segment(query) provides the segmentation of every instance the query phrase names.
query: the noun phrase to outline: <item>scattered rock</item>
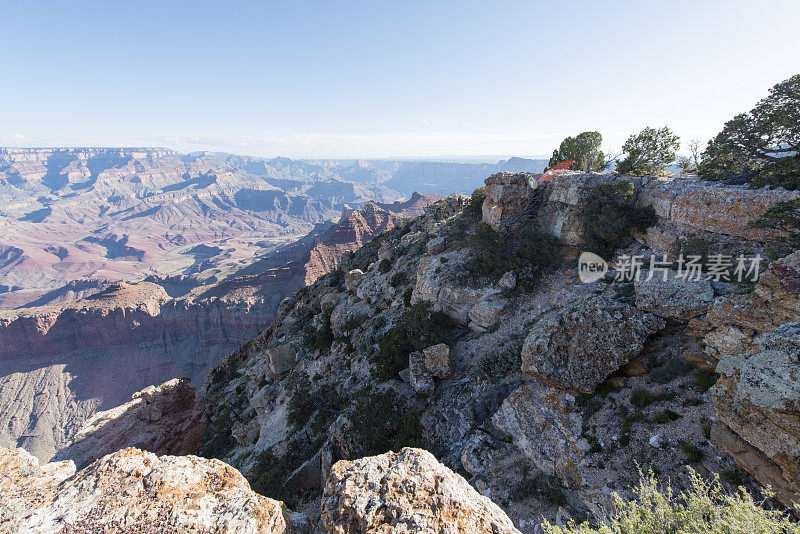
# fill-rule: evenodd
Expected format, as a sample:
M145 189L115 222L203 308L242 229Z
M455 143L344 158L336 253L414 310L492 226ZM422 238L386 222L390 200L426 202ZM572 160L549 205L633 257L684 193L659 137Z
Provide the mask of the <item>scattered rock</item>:
M573 395L533 380L520 386L506 398L492 420L494 425L511 436L518 447L541 471L559 478L569 487L580 487L585 483L578 469L590 445L581 436L581 416Z
M609 376L640 353L648 336L666 326L664 320L618 301L596 295L591 295L548 313L537 322L526 337L522 351L522 370L558 387L585 393L590 393Z
M435 389L435 385L433 377L425 365L425 358L423 354L419 352L414 352L409 355L409 380L410 384L417 394L424 396L429 396L433 394Z
M664 438L659 434L655 434L649 440L649 444L653 447L657 447L655 448L661 447L664 442Z
M515 288L517 284L517 274L513 271L508 271L501 277L498 283L499 287L511 289Z
M361 269L354 269L345 274L345 284L348 291L353 290L357 288L364 273Z
M709 371L715 371L716 366L716 362L710 358L704 353L695 351L686 351L681 354L682 358L686 361L702 369Z
M495 295L491 295L481 299L469 310L468 318L472 321L468 324L471 330L481 333L495 325L498 321L508 301L504 298Z
M269 373L273 378L277 378L293 369L296 365L297 351L295 347L290 343L287 343L266 349L269 368Z
M438 462L431 453L419 449L405 448L397 453L390 452L377 456L364 458L354 461L339 461L333 467L325 487L322 502L321 524L328 533L344 534L390 532L405 533L420 532L461 533L518 533L511 521L499 507L473 489L465 480Z
M447 378L451 376L452 372L450 357L450 349L447 344L441 343L427 348L423 350L425 368L434 376L438 378Z

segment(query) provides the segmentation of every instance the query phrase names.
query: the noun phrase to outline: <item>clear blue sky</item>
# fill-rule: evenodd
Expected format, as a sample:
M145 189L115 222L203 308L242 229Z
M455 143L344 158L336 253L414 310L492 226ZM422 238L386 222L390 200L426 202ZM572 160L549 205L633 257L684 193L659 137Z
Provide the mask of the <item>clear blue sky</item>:
M685 140L710 137L734 114L750 109L776 83L800 71L800 0L469 1L270 2L158 2L0 1L0 47L4 51L0 79L0 146L107 145L160 145L183 150L208 149L269 156L312 157L431 157L447 155L533 155L550 153L562 138L590 128L600 130L608 148L617 150L628 134L647 126L668 125Z

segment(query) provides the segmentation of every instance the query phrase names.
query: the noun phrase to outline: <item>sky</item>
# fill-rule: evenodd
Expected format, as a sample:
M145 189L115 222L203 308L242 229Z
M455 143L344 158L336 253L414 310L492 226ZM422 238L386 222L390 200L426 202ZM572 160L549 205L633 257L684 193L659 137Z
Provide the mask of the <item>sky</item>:
M270 157L317 158L392 158L469 159L550 154L563 138L589 129L602 132L606 151L618 152L627 136L647 126L668 126L682 138L684 153L690 139L708 140L735 114L749 110L775 84L800 72L800 0L701 0L423 1L251 2L161 1L113 2L0 0L0 49L4 51L0 79L0 146L165 146L181 151L212 150Z

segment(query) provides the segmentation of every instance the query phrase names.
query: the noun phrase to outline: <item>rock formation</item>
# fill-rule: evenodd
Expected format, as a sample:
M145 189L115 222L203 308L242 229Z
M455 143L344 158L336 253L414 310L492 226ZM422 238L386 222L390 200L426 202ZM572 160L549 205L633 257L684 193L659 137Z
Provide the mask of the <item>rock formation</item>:
M716 367L721 377L709 392L720 422L714 432L714 440L733 457L742 469L752 474L762 485L771 487L779 500L788 506L800 511L800 322L784 324L772 332L763 335L759 342L760 352L753 354L725 355Z
M333 466L323 494L321 522L326 531L335 534L364 534L376 532L395 532L402 533L423 532L458 533L518 533L511 521L499 507L477 492L462 478L443 466L428 451L405 448L397 453L388 453L351 462L340 461Z
M546 382L562 388L589 394L610 375L640 353L648 336L664 327L664 321L653 315L604 297L591 296L554 311L539 319L526 337L522 352L522 370Z
M184 455L196 452L202 437L202 407L198 402L195 389L184 379L174 379L157 387L150 386L134 394L130 402L107 411L95 413L83 426L68 447L59 451L54 460L72 460L79 469L101 457L128 447L134 447L160 455Z
M74 464L70 461L40 465L36 459L22 449L0 449L0 533L103 532L149 532L172 533L194 532L289 533L290 516L283 503L254 494L246 481L236 470L218 460L208 460L192 456L164 456L129 448L104 457L76 473Z

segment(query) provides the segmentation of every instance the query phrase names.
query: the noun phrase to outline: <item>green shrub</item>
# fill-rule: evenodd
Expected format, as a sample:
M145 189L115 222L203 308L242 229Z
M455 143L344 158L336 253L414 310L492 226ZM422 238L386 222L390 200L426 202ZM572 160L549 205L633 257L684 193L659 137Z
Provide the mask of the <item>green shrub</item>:
M677 357L670 360L665 364L659 368L651 372L650 378L657 383L663 384L671 381L679 377L684 376L690 372L693 367L681 357Z
M475 365L475 370L477 377L483 380L499 378L520 370L521 364L521 357L522 341L516 341L508 345L502 350L495 352L488 352L482 355L477 361Z
M391 277L390 284L393 287L397 287L403 285L407 283L408 279L407 272L401 271L396 273Z
M290 374L283 383L288 395L287 422L296 430L300 430L314 417L312 426L315 430L320 432L325 430L331 421L332 416L339 413L343 407L344 401L338 394L333 386L326 383L315 388L305 373L300 372Z
M423 446L422 429L417 413L408 409L404 401L390 390L380 390L372 387L368 387L354 395L353 402L347 413L352 424L349 431L351 442L356 448L353 452L355 457L370 456L384 453L390 450L397 450L408 446L420 448Z
M330 323L331 309L322 310L321 317L321 327L315 328L311 325L306 325L303 331L303 341L305 346L313 350L319 350L324 353L329 350L334 338Z
M566 504L566 500L563 492L564 488L557 477L547 475L543 473L538 473L534 476L530 476L528 465L525 465L522 471L522 478L514 486L511 490L509 495L512 501L517 502L521 501L533 496L541 498L548 503L554 505L562 506Z
M502 236L486 223L478 223L467 241L478 253L467 263L467 268L472 274L497 276L511 270L516 272L521 287L530 289L546 270L558 264L561 259L561 243L556 237L539 231L537 222L531 221L512 235Z
M718 377L718 375L710 371L704 370L699 370L695 378L695 381L698 387L702 391L706 391L715 384Z
M473 220L480 220L482 217L482 206L486 197L485 191L485 187L480 187L473 192L469 201L463 211L463 215Z
M668 485L663 489L654 475L642 476L638 487L634 488L634 500L624 501L615 493L615 504L609 517L603 519L598 527L587 522L577 525L571 522L564 527L555 526L546 521L542 526L545 534L673 534L728 533L732 534L767 533L799 533L800 529L788 516L777 510L767 510L742 488L731 494L726 494L717 477L709 481L703 480L695 471L689 469L690 487L685 493L677 493Z
M581 213L584 230L583 236L587 249L607 259L611 258L616 250L628 242L632 230L643 231L658 221L652 206L642 207L637 207L635 203L633 182L627 181L618 181L611 183L603 184L595 188L589 196L589 200L586 207Z
M232 435L232 429L233 421L230 411L230 407L217 415L213 421L209 419L206 423L203 429L203 437L202 444L199 451L199 455L206 458L224 458L232 449L235 444L235 440Z
M408 357L410 353L443 342L450 333L454 326L452 319L442 312L432 312L432 306L430 302L423 301L415 304L408 310L402 314L398 321L378 340L379 352L371 357L373 365L373 375L377 380L382 381L397 377L398 373L408 366Z
M675 412L669 409L665 409L656 413L653 417L653 422L660 424L664 424L681 418L681 416Z
M695 463L700 461L703 459L704 455L703 451L695 445L684 441L679 442L679 446L687 456L690 463Z
M786 234L780 240L791 248L797 248L800 244L800 196L795 198L777 203L766 211L758 220L752 222L751 226L757 228L777 230Z
M731 484L738 486L743 484L744 482L743 478L738 470L734 469L725 469L720 472L720 477Z
M411 301L413 293L413 287L408 287L403 294L403 301L405 306L407 307L411 307Z
M391 260L387 258L386 258L382 260L381 261L378 266L378 270L382 273L387 273L391 268Z
M637 388L632 391L630 401L632 405L638 408L642 408L653 403L655 399L650 392L644 389Z

